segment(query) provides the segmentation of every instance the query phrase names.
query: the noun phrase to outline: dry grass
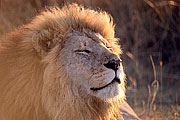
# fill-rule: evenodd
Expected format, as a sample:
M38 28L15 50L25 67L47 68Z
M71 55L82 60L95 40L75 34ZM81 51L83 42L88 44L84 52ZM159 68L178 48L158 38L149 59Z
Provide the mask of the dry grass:
M83 5L97 9L101 9L109 12L113 17L116 24L116 36L121 38L120 42L124 52L123 58L125 69L127 76L127 99L141 117L143 119L180 119L179 115L180 113L180 87L179 89L180 81L180 4L179 0L137 0L139 1L131 0L0 0L0 34L4 34L11 31L21 25L27 23L44 7L56 5L61 6L67 2L76 2ZM153 56L150 59L149 56Z
M155 109L154 107L154 109L151 113L147 112L145 112L141 109L143 108L137 108L134 110L138 113L141 113L138 115L142 118L140 119L147 120L179 120L180 118L180 113L179 115L180 109L180 108L177 108L176 110L175 106L164 106L161 108L158 106L157 105Z

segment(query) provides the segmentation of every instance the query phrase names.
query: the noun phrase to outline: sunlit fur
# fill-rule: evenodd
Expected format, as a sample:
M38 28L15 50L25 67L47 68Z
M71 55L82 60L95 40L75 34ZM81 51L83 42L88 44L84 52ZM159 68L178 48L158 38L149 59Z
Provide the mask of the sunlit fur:
M11 33L1 38L0 43L0 120L86 120L115 120L120 118L119 105L125 98L124 91L124 81L122 81L121 86L122 89L120 97L112 99L105 99L103 100L93 96L87 96L85 97L74 95L73 90L70 86L69 77L65 70L64 60L65 53L62 52L66 38L70 36L73 30L83 31L84 28L100 34L111 44L115 54L121 54L121 50L114 35L114 27L112 18L105 12L98 12L90 9L86 9L75 4L65 6L61 9L57 8L50 8L34 18L31 23L23 26Z

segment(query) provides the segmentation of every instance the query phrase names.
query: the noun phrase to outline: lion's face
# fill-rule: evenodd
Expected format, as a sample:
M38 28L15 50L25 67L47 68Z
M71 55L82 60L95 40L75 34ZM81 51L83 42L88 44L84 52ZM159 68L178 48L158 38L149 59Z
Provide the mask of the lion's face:
M122 85L124 82L124 75L122 65L119 56L114 53L113 50L108 42L99 34L91 32L91 33L86 34L79 32L73 32L71 36L67 39L62 50L64 54L65 58L65 65L66 71L69 77L72 84L73 92L79 96L94 96L100 98L106 99L109 98L113 98L120 95L124 95L124 91L123 90Z

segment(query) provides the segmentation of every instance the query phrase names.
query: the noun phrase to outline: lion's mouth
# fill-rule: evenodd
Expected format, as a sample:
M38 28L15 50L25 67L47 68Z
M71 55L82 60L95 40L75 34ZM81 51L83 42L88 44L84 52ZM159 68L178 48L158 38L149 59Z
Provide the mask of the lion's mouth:
M111 82L106 85L102 87L96 88L91 88L89 89L95 91L103 89L116 82L118 82L120 84L121 83L119 78L115 77Z

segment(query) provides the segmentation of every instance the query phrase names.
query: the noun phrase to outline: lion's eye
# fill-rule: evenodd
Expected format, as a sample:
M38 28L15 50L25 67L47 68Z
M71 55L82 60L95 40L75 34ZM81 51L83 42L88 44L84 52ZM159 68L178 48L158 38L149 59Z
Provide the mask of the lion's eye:
M84 50L75 50L76 53L81 53L84 54L82 53L88 54L92 51L86 49Z
M83 50L83 52L87 53L91 53L90 52L89 50Z

